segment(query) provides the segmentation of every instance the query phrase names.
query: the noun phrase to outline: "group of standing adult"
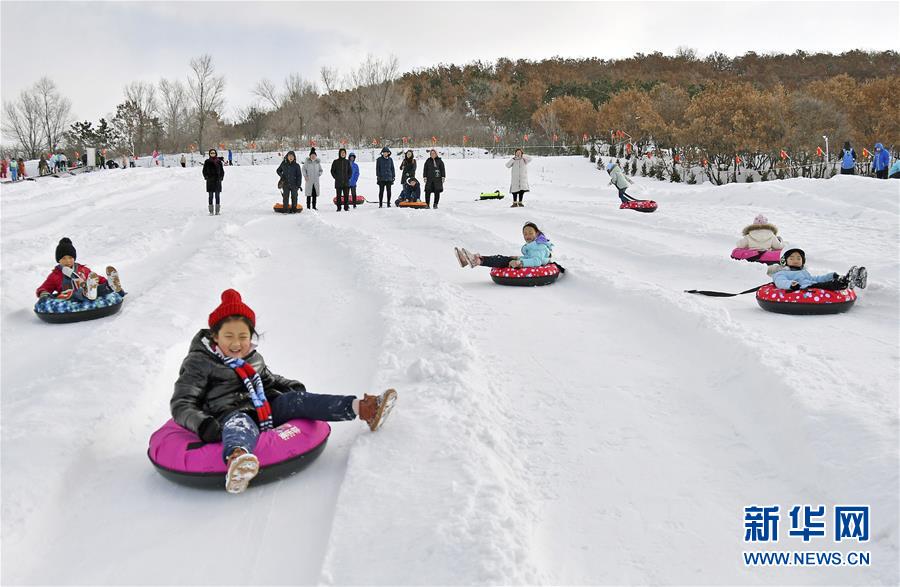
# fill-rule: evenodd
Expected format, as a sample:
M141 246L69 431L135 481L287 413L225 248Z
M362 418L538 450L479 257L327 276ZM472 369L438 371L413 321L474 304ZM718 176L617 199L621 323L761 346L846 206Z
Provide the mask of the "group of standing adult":
M320 194L320 180L323 170L314 146L302 164L298 163L295 151L289 151L276 170L279 180L278 186L282 192L282 206L287 213L297 213L299 193L304 183L307 209L317 210L317 199ZM334 181L336 211L349 211L350 207L356 208L357 198L356 188L360 174L355 155L341 147L329 170ZM436 149L432 148L422 168L422 181L427 208L438 208L446 179L446 168ZM220 197L224 175L224 163L215 149L210 149L203 165L203 176L206 181L209 215L220 215ZM391 189L396 177L395 165L389 147L384 147L376 161L376 181L379 188L379 208L384 206L391 207ZM510 191L514 197L512 207L524 206L522 200L525 192L529 191L527 167L531 160L521 149L517 149L514 156L505 166L511 169ZM400 163L401 183L404 188L413 188L417 194L419 181L416 175L418 164L412 150L406 150Z

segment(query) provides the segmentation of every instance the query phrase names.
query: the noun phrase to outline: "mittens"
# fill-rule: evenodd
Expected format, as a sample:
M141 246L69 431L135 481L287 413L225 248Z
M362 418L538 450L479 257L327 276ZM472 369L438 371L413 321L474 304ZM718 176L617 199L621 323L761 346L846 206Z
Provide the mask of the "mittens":
M221 440L221 434L222 430L220 425L216 419L212 417L207 417L201 424L198 431L198 434L203 441L207 443L217 442Z

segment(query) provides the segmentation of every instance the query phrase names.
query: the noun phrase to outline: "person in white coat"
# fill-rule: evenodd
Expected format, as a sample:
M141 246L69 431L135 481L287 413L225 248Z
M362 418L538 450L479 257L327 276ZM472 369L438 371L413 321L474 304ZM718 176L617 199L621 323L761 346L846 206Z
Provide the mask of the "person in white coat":
M610 161L607 166L607 171L610 177L609 184L617 188L619 197L622 203L626 203L634 199L626 193L626 189L633 183L624 173L615 161Z
M305 193L307 205L307 210L317 210L316 200L320 192L319 178L323 172L321 164L318 159L315 147L312 147L307 158L303 162L301 166L303 178L305 182Z
M771 250L783 250L784 244L781 237L777 236L778 228L774 225L769 223L767 219L763 214L757 215L752 224L744 227L742 231L742 237L737 243L737 248L751 249L763 252Z
M522 149L515 149L514 157L507 162L506 167L511 169L511 182L510 191L513 197L513 202L511 207L524 207L522 200L524 193L530 190L528 180L527 165L531 162L531 157L525 155Z

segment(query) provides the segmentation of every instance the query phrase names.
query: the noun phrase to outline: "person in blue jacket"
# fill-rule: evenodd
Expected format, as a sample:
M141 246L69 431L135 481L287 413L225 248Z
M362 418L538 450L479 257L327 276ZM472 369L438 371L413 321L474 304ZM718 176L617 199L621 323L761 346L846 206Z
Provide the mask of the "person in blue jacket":
M359 167L356 161L356 157L355 153L351 152L348 157L351 165L351 175L349 181L350 190L353 207L356 208L357 196L357 185L360 173Z
M391 191L391 187L395 180L395 168L390 149L386 146L381 149L381 155L376 162L376 177L379 188L379 209L383 204L383 197L386 190L387 195L387 207L390 208Z
M400 202L416 202L420 201L421 193L419 184L415 177L409 177L407 180L395 204L399 206Z
M852 149L850 142L846 141L843 148L840 153L841 167L840 173L854 175L855 173L855 168L857 157L854 149Z
M842 290L852 286L865 289L867 282L867 272L865 267L853 266L845 276L840 276L836 273L831 273L815 276L811 275L804 267L806 259L805 252L798 248L790 248L783 253L781 260L782 269L773 275L773 280L776 287L786 290L798 290L813 287L826 290Z
M889 178L900 179L900 158L896 158L889 170Z
M890 153L884 148L883 144L879 142L874 145L873 169L875 172L876 178L883 179L888 179L888 169L890 165Z
M473 254L464 248L456 248L455 253L462 268L468 266L472 268L477 266L494 267L506 267L515 268L544 266L549 263L553 245L534 222L527 222L523 227L522 232L525 243L521 248L522 255L518 257L500 255L484 256L477 253Z

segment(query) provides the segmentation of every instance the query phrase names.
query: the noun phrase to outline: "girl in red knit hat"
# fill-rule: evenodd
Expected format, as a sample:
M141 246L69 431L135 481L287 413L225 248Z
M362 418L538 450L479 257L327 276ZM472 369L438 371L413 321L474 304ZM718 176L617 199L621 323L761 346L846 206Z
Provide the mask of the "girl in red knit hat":
M228 465L225 489L231 493L242 493L259 471L259 461L253 453L261 431L269 430L291 419L300 418L325 421L364 420L374 432L386 419L398 395L392 388L379 396L366 395L361 399L351 396L324 395L308 393L302 383L271 372L256 347L255 314L242 300L237 290L229 289L221 294L221 303L209 316L209 329L203 329L193 338L188 355L183 361L170 405L175 422L194 432L205 442L223 442L223 458Z

